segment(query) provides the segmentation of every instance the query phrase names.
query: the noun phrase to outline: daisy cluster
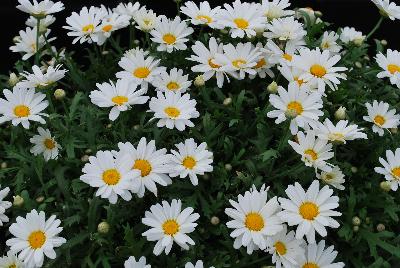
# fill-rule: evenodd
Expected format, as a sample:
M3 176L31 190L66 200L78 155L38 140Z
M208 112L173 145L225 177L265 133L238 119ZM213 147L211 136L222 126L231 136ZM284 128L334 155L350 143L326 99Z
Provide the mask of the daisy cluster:
M148 205L135 229L153 246L153 255L170 254L174 247L189 251L197 242L193 233L201 231L201 207L191 206L192 202L179 197L180 191L169 196L159 195L173 185L196 196L203 183L199 178L219 175L215 171L221 162L217 157L225 152L213 152L196 127L207 120L211 107L203 108L212 95L200 95L199 90L205 91L207 85L220 95L230 84L263 81L268 81L268 96L263 104L269 128L282 129L277 154L281 154L286 145L305 170L311 170L313 180L303 185L296 181L278 187L270 181L271 188L261 181L255 181L248 190L242 188L225 203L226 228L231 229L233 248L251 254L258 251L270 255L272 263L278 267L297 268L341 268L345 263L335 261L338 254L328 237L328 230L340 228L343 207L339 208L339 190L346 190L344 166L336 153L350 143L393 135L400 123L400 117L395 108L383 100L373 99L363 104L363 121L355 122L346 117L346 107L341 107L331 116L327 110L332 104L328 97L345 90L343 85L347 80L358 79L351 76L352 67L344 65L349 50L364 50L370 34L366 35L352 27L345 27L336 31L324 31L311 43L310 26L325 25L317 12L307 8L292 10L288 0L263 0L259 3L235 1L214 8L206 1L198 3L187 1L178 6L182 17L167 18L136 2L122 3L115 7L85 7L67 17L64 29L75 45L94 44L97 57L107 56L110 52L106 50L108 44L117 51L112 76L100 81L93 81L92 86L76 94L64 126L59 120L61 108L53 102L52 90L56 100L62 101L67 93L56 86L68 87L69 78L78 81L75 86L83 88L90 84L84 83L84 73L77 70L68 51L53 46L50 27L55 21L54 14L64 9L63 2L18 0L18 9L30 15L10 51L20 53L23 61L33 60L32 64L9 77L10 88L2 91L4 98L0 98L0 124L10 123L13 128L21 127L32 145L29 151L36 159L34 165L43 160L53 165L72 162L71 144L83 149L89 146L71 137L70 125L80 98L84 98L99 113L91 126L78 125L87 129L104 123L129 128L122 124L133 115L143 111L140 124L153 127L135 140L120 139L113 146L98 144L96 152L82 160L85 164L80 167L79 182L72 187L105 201L110 211L130 203ZM0 259L0 267L42 267L46 258L57 259L56 248L66 249L70 260L70 248L76 243L72 234L64 235L70 237L71 242L60 236L63 229L59 214L45 218L45 205L38 208L30 206L30 211L11 220L5 244L8 248L7 254ZM386 54L378 53L374 61L375 74L383 85L400 87L400 51L387 49ZM400 184L400 148L386 151L386 159L377 156L380 166L373 170L385 179L385 189L396 191ZM400 7L388 0L371 0L379 9L383 19L400 19ZM13 205L6 199L11 187L0 188L0 228L10 221L5 212ZM144 255L130 252L123 266L130 268L150 268ZM129 45L127 49L120 47L116 32L129 27ZM196 259L185 264L185 268L203 268L203 261ZM183 57L183 66L168 64L167 57ZM97 229L106 234L110 227L105 222ZM59 168L53 185L61 187ZM223 103L228 106L233 99L227 97ZM29 131L33 124L37 131L34 135ZM282 196L270 192L281 189ZM56 135L51 134L50 128L58 129ZM232 182L227 182L221 189L230 187ZM143 37L141 44L135 33ZM43 176L37 167L34 172ZM227 171L233 166L225 165ZM273 168L275 159L270 159Z

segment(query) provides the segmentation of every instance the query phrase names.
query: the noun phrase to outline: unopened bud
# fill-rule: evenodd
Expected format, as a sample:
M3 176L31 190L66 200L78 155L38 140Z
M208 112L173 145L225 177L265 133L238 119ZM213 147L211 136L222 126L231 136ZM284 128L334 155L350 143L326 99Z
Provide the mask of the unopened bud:
M355 216L352 218L352 221L353 225L358 226L361 224L361 219L359 217Z
M88 162L89 160L89 155L86 155L86 154L82 156L81 159L82 162Z
M358 168L354 166L351 167L351 172L353 173L357 173L358 172Z
M62 89L58 88L60 89L56 89L54 92L54 95L55 99L60 100L61 100L66 96L66 92Z
M140 129L140 125L136 124L136 126L135 124L133 128L135 129L133 130L139 130Z
M108 129L112 127L112 126L111 122L110 124L108 124L107 123L106 128L108 128Z
M19 195L15 196L13 196L13 206L17 207L21 207L24 203L24 201L23 197L22 197Z
M362 68L362 66L361 62L356 61L355 64L356 67L358 68Z
M378 232L381 232L385 230L385 225L381 223L377 225L376 228Z
M40 196L36 198L36 202L41 203L44 201L45 197L44 196Z
M8 83L10 87L14 87L19 81L19 80L18 76L15 73L11 73L9 77Z
M109 53L109 51L105 50L106 51L102 51L101 54L104 55L108 55Z
M267 86L267 88L268 92L272 93L276 93L278 88L278 84L274 81Z
M225 164L225 168L227 171L231 171L232 169L232 165L228 163L229 164Z
M353 226L353 230L354 232L358 232L359 230L359 226Z
M340 106L337 110L334 115L337 120L344 120L346 117L346 108L342 106Z
M194 85L197 87L201 87L205 85L205 81L203 75L200 75L196 77L194 81Z
M220 219L216 216L213 216L210 221L212 225L218 225L220 223Z
M92 150L89 148L85 150L85 153L88 154L92 153Z
M8 167L8 166L7 162L2 162L0 166L2 170L3 169L4 169Z
M101 222L98 225L97 229L99 233L106 234L108 233L110 229L110 225L105 221Z
M380 183L380 187L383 191L388 192L391 190L391 183L388 181L383 181Z
M384 47L385 46L388 44L387 40L383 39L382 41L381 39L381 43Z
M363 44L365 37L364 35L363 37L355 39L353 42L355 45L360 46Z
M224 98L223 105L227 106L231 104L232 102L232 98L229 97L225 99Z

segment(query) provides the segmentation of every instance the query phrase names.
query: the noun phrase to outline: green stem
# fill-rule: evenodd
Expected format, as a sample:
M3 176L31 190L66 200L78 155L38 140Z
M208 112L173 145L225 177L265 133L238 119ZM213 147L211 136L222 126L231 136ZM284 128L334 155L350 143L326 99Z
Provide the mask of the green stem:
M35 65L39 65L39 59L40 61L39 52L39 45L40 29L40 24L41 18L35 18L37 19L37 23L36 40L36 46L35 61Z
M370 33L366 36L366 40L374 34L379 28L384 18L382 15L373 29L372 29Z

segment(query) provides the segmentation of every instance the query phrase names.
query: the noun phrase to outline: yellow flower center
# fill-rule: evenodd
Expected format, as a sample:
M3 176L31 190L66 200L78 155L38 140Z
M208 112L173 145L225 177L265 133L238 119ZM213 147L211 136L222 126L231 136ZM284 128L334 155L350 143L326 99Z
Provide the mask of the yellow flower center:
M110 25L106 25L101 29L105 32L110 32L112 30L113 26L109 24Z
M316 264L311 262L309 262L305 263L302 267L303 268L318 268L320 267Z
M164 110L164 111L170 118L174 119L178 117L179 117L180 113L179 109L178 109L174 107L166 107Z
M55 141L53 139L47 138L46 138L43 143L44 145L47 149L51 150L55 148Z
M211 58L208 60L208 62L209 66L213 68L219 68L222 66L214 63L213 64L213 60L215 59Z
M127 102L128 100L129 99L125 96L120 96L118 95L112 98L112 103L113 101L116 105L120 106Z
M295 101L293 101L289 103L288 102L287 109L289 112L294 114L295 116L300 115L301 115L303 111L303 107L300 102Z
M166 34L163 37L163 41L168 44L171 45L175 43L176 42L176 38L175 35L174 35L170 33Z
M386 121L386 120L383 116L379 115L376 115L374 118L374 123L380 126L382 126Z
M164 233L164 234L173 236L174 235L179 231L179 225L176 220L172 219L164 222L162 226Z
M294 79L298 84L300 87L304 82L304 80L300 79L298 78L300 77L294 77Z
M148 19L144 19L143 22L145 25L149 25L151 22L152 21Z
M332 141L343 141L345 136L343 135L345 134L339 133L330 133L328 136L329 140Z
M142 159L137 159L134 164L133 167L133 169L137 169L141 171L141 177L145 177L149 175L152 170L152 167L149 161Z
M299 211L300 214L304 219L309 220L314 220L315 217L318 216L319 212L318 206L314 203L312 202L305 202L300 206Z
M246 20L242 18L237 18L233 20L237 27L241 29L245 29L249 26L249 22Z
M196 161L193 157L189 156L188 156L183 159L182 164L185 168L189 169L193 169L196 164Z
M255 64L254 69L262 68L262 67L266 65L266 62L264 58L262 58L262 59L258 61L256 65Z
M387 67L388 71L392 74L397 73L395 72L399 72L400 74L400 66L395 64L389 64Z
M40 231L35 231L30 234L28 238L28 242L31 248L33 249L37 249L41 248L46 241L46 237L45 233L39 230Z
M261 231L264 226L264 220L260 214L255 212L250 212L252 213L247 214L245 218L245 225L249 230L254 231Z
M172 91L175 91L180 88L179 84L173 81L172 81L167 84L167 88Z
M108 169L103 172L102 177L103 181L108 185L116 185L119 181L121 178L121 176L119 172L115 169Z
M324 77L327 72L327 70L322 66L318 64L313 64L315 65L311 66L310 71L311 74L319 78Z
M85 26L82 28L82 29L83 32L87 33L91 33L93 32L95 27L94 26L93 24L89 24Z
M16 268L16 264L15 263L10 265L9 264L8 268Z
M232 60L232 65L237 68L241 68L242 65L248 63L244 60L242 59L238 59L233 61Z
M136 69L135 69L133 73L134 76L141 79L147 78L149 76L150 72L149 68L145 67L140 67Z
M208 24L212 22L213 21L212 18L206 15L199 15L195 18L198 20L205 21L206 24Z
M311 157L311 159L315 161L316 160L318 159L318 154L312 149L306 149L308 150L304 151L304 155L305 154Z
M326 174L323 174L322 177L323 181L328 182L334 179L334 176L330 173Z
M400 167L396 167L391 170L392 175L398 179L400 179Z
M277 241L274 245L276 252L279 252L277 253L281 256L286 254L287 250L286 246L285 245L285 244L280 241Z
M28 106L24 105L17 105L14 109L14 113L16 116L21 118L22 117L28 117L30 114L30 108Z
M286 53L282 55L282 58L286 59L288 61L292 61L293 57L292 55L288 54L287 55Z

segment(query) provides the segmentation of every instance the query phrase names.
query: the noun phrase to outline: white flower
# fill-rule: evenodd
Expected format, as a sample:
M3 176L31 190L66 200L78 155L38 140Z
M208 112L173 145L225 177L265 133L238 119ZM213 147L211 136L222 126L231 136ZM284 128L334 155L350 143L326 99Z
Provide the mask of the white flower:
M324 182L324 183L329 185L340 190L344 190L345 188L342 184L345 182L344 175L338 166L334 166L330 172L322 171L319 175L317 172L316 177Z
M8 201L4 201L3 199L7 196L10 190L9 187L5 187L4 189L0 190L0 226L3 226L3 223L8 222L9 222L9 218L5 215L5 211L12 206L12 203ZM1 184L0 186L1 188Z
M343 143L345 144L347 140L348 141L358 139L367 139L367 135L361 132L364 128L358 128L358 125L354 124L349 124L348 120L340 120L335 126L327 117L324 122L325 123L318 122L314 127L316 134L320 139L325 140L332 142Z
M231 44L224 45L223 48L224 54L216 54L216 58L215 62L217 65L221 65L220 69L239 79L244 79L246 72L250 75L255 75L258 73L253 69L257 64L263 57L262 53L258 47L255 47L249 42L245 43L237 43L236 47Z
M273 107L277 109L267 113L268 118L277 118L274 123L279 124L288 119L291 120L290 125L291 134L295 135L298 131L298 127L303 128L311 124L314 124L323 113L320 109L323 107L322 102L321 95L317 93L308 94L308 91L298 86L298 83L290 83L287 91L282 87L278 87L278 95L270 94L269 101Z
M36 27L32 28L27 27L25 31L21 30L20 32L19 30L19 37L18 41L15 45L10 47L11 52L19 52L24 53L22 60L26 60L37 53L42 48L45 46L45 38L43 35L39 35L38 46L36 40L37 33L37 29ZM50 31L49 29L45 34L46 38ZM49 42L55 39L53 38L46 40Z
M111 82L109 83L96 84L98 90L92 90L89 96L93 104L94 104L100 107L112 107L109 114L109 119L114 122L118 117L120 113L129 109L134 105L139 104L143 104L147 102L149 97L143 95L147 93L147 89L143 88L137 90L138 85L134 83L130 80L124 79L120 79L115 83Z
M326 185L320 190L318 180L314 180L306 192L304 190L300 184L296 182L295 185L289 185L285 191L289 199L283 198L279 198L279 201L283 210L278 214L284 222L287 222L289 226L297 226L296 233L296 238L300 239L306 236L308 243L315 243L315 231L324 237L328 234L325 227L337 228L340 226L338 222L331 217L341 216L341 213L333 210L339 206L339 198L336 196L332 196L333 190Z
M158 90L160 90L164 92L167 91L179 92L183 93L188 90L192 83L189 79L188 81L188 75L183 75L183 70L175 68L174 68L170 70L170 73L164 72L162 72L158 78L153 82L153 86Z
M194 32L193 28L187 26L186 22L182 22L178 16L173 20L169 20L166 16L161 16L161 20L150 33L152 37L151 40L155 43L159 44L157 48L158 51L166 51L170 53L174 50L186 50L187 46L184 44L189 40L187 37Z
M302 40L307 33L303 28L303 24L299 22L293 17L289 17L274 19L269 23L267 24L266 29L269 31L264 33L264 36L271 39L277 39L281 41L295 41Z
M286 43L284 51L279 47L276 45L274 41L270 40L268 40L265 48L267 52L270 56L269 61L273 64L278 64L282 65L285 64L289 66L290 66L294 56L296 52L300 47L295 46L293 45L289 42Z
M221 9L218 13L217 18L217 22L223 26L230 28L230 33L232 38L243 38L245 35L250 38L251 37L256 36L257 31L265 29L265 21L259 8L259 4L243 2L243 4L240 0L236 0L232 5L225 3L224 6L225 9Z
M58 159L58 154L60 149L62 148L56 141L52 136L49 130L47 129L43 129L42 127L38 127L38 135L34 135L30 140L31 143L34 144L30 151L32 153L36 156L40 154L43 154L44 159L47 161L51 159Z
M257 73L260 78L265 78L267 74L272 78L274 77L274 73L270 69L273 65L270 60L270 58L271 58L267 49L267 45L263 46L259 41L256 45L256 49L257 47L261 53L260 58L257 62L255 66L253 66L253 68ZM253 74L248 76L251 78L249 79L253 79L257 76Z
M294 67L292 67L284 63L281 63L281 66L278 66L278 69L282 75L289 83L289 84L294 83L302 90L310 94L315 92L319 93L317 90L316 85L310 84L299 78L304 72Z
M171 184L172 182L168 175L170 170L168 164L170 159L166 152L168 151L164 148L159 150L156 149L154 140L149 141L149 143L146 142L146 138L142 137L139 142L136 148L130 142L122 143L118 143L119 152L113 152L118 155L128 155L129 166L134 170L139 171L139 175L134 178L134 184L139 186L135 192L141 199L143 197L146 189L157 195L157 188L156 183L165 186Z
M184 143L175 144L178 150L179 151L171 150L172 155L171 158L170 169L171 167L170 176L173 177L177 177L184 178L189 176L190 180L193 185L198 185L198 180L197 175L204 175L205 172L212 172L213 170L212 161L213 153L206 149L207 144L204 142L199 145L196 144L194 140L191 137L190 139L186 139Z
M307 245L305 254L301 256L298 267L311 268L340 268L345 267L345 263L339 262L333 263L334 259L338 256L338 252L334 250L334 246L331 246L325 249L325 240L321 240L318 244L313 243Z
M199 219L200 215L192 212L195 210L191 207L186 208L182 210L181 200L173 199L170 205L167 201L162 201L162 204L151 205L150 211L145 211L145 216L142 220L142 223L152 228L141 234L146 237L148 241L157 241L153 251L154 255L160 255L164 251L168 255L172 247L174 242L176 243L185 250L189 250L189 245L195 245L195 242L186 234L193 232L198 224L194 222Z
M137 11L135 12L134 19L138 25L135 27L138 29L145 32L149 32L155 28L159 23L159 19L157 15L151 10L147 10L144 6Z
M340 79L346 80L346 76L338 72L346 71L348 69L345 67L333 67L342 58L338 55L331 55L328 50L323 50L322 53L318 47L314 50L310 50L305 48L300 50L300 55L295 55L292 62L292 66L301 70L304 72L299 78L303 80L312 84L316 84L318 87L318 92L324 93L325 89L325 85L328 85L330 89L337 90L338 86L340 83Z
M88 184L92 187L98 188L95 195L108 199L111 204L116 204L119 195L126 201L131 200L132 196L129 191L136 192L139 187L135 179L140 176L140 172L131 168L132 166L128 154L119 154L114 157L111 151L98 151L95 156L89 156L89 163L85 164L82 170L84 174L80 176L80 180Z
M140 3L139 2L131 3L133 2L130 2L126 3L119 3L117 7L112 10L117 14L122 15L126 15L130 17L130 19L133 19L135 16L140 7Z
M151 268L151 265L147 264L146 263L146 259L143 255L137 262L134 256L130 256L124 263L124 268Z
M53 215L48 219L46 220L44 211L37 212L34 208L31 212L27 213L26 218L18 216L16 219L16 223L14 223L9 227L9 231L15 238L7 239L6 245L10 247L10 251L15 254L19 252L18 258L23 261L26 267L40 267L43 265L44 255L51 259L56 259L56 253L53 248L59 247L67 241L65 239L57 235L64 229L58 225L62 222Z
M96 41L96 36L101 29L100 25L102 20L106 14L105 12L98 8L93 7L88 8L84 6L79 13L73 12L71 16L66 19L68 26L64 26L62 27L70 31L66 35L74 37L73 44L79 41L81 44L85 42L91 43L92 41Z
M388 49L387 52L387 56L384 55L380 52L377 54L376 59L377 64L384 70L377 74L378 79L379 78L383 78L387 77L391 79L390 80L391 84L396 85L399 89L400 87L400 52L395 50Z
M400 115L396 114L396 110L394 109L389 110L389 104L382 101L380 102L374 100L372 104L368 103L365 104L367 108L368 112L368 116L362 116L365 121L373 123L372 129L374 133L378 133L382 137L385 129L396 128L400 123Z
M102 20L100 25L99 26L99 30L93 38L95 42L99 45L103 45L106 40L111 36L111 33L117 30L124 28L128 26L130 22L130 17L126 15L122 15L108 11L108 13Z
M36 1L38 0L33 0L33 3L30 2L30 0L18 0L19 4L16 8L33 16L38 17L44 17L47 15L59 12L63 10L64 6L62 2L55 2L48 0L43 0L39 2Z
M0 124L4 122L9 121L15 126L21 123L24 128L28 129L30 125L30 121L35 121L45 125L45 120L41 117L47 117L48 115L42 112L49 104L47 100L43 100L46 98L46 95L41 93L35 93L35 89L31 88L31 89L20 88L14 87L12 93L9 89L4 89L3 93L6 99L0 98L0 119Z
M332 144L328 143L328 141L316 137L314 131L308 131L305 136L303 132L297 132L298 142L288 141L288 142L296 152L302 156L301 160L305 163L306 166L314 167L316 171L318 169L328 172L332 171L331 165L325 161L332 158L335 154L331 151L332 149Z
M305 250L303 249L304 239L295 239L295 232L291 230L288 234L286 225L284 225L284 228L278 233L273 236L267 238L267 250L272 256L272 261L276 266L278 268L284 267L287 268L297 267L298 263L297 262L300 256L304 254Z
M332 54L337 53L339 53L342 48L341 46L337 44L337 40L339 39L339 35L332 31L330 32L326 31L323 35L321 41L320 48L323 50L327 50L331 52Z
M185 268L204 268L204 265L202 260L198 260L195 264L190 263L192 262L188 262L185 264ZM212 266L210 267L208 268L215 268Z
M216 17L217 15L220 11L220 7L217 7L212 9L207 1L204 1L199 3L199 8L193 1L189 1L184 3L186 4L180 8L182 13L188 16L192 20L190 20L193 25L206 25L210 27L210 28L219 29L221 28L221 25L217 22Z
M340 35L340 39L343 43L347 44L351 42L357 45L361 45L363 42L366 36L363 35L362 32L358 31L356 31L354 27L344 27Z
M182 132L186 127L194 127L194 123L189 120L193 118L198 118L200 114L196 109L196 101L190 98L190 94L185 94L181 96L180 92L175 93L170 91L163 92L157 91L157 97L152 97L149 103L150 112L154 112L154 115L152 119L160 119L157 123L157 127L166 127L170 129L175 128Z
M55 17L51 15L47 15L46 17L40 20L40 28L39 26L40 31L45 30L52 24L54 23L56 19ZM33 16L31 16L27 19L26 24L27 26L32 27L36 27L37 25L37 18Z
M195 55L191 55L190 58L187 58L188 60L199 63L190 69L194 72L198 72L203 73L203 77L206 82L215 75L217 80L217 84L220 89L223 85L224 81L225 72L221 70L221 65L215 63L215 58L217 54L223 54L223 44L218 44L215 38L211 37L209 41L209 47L207 48L204 44L197 40L192 47L192 49Z
M238 194L238 202L229 199L229 201L233 208L226 208L225 213L233 219L227 223L227 227L234 229L230 235L235 239L234 248L238 249L242 246L247 247L247 254L252 254L253 251L258 249L265 250L267 246L267 237L274 235L283 229L283 224L277 214L281 209L276 196L268 200L267 192L269 187L265 188L265 184L261 188L259 192L254 185L250 191L246 191L244 195Z
M294 15L295 12L291 10L284 10L290 6L289 0L271 0L273 1L266 0L262 0L261 7L261 9L265 18L270 21L279 18Z
M372 0L372 1L379 9L382 15L386 17L389 17L391 20L400 19L400 6L397 6L396 3L392 2L391 2L388 0Z
M6 256L0 257L0 267L3 268L25 268L25 266L21 260L14 254L10 251L8 251Z
M48 67L45 74L39 67L40 66L34 65L32 68L33 73L25 72L24 71L21 75L26 78L19 83L15 86L22 88L45 88L50 86L60 80L64 77L67 70L61 69L62 65L60 64L55 67L51 66Z
M380 157L379 161L383 167L375 167L375 172L384 175L386 180L390 182L390 186L393 191L397 191L398 188L400 184L400 148L396 148L395 152L388 150L386 152L386 160Z
M118 64L125 71L121 71L116 74L116 77L122 79L129 79L133 80L136 84L141 84L141 87L147 89L148 83L152 83L155 78L166 69L163 67L159 67L160 60L156 60L151 56L146 56L149 54L146 52L137 51L134 53L126 53L121 59Z

